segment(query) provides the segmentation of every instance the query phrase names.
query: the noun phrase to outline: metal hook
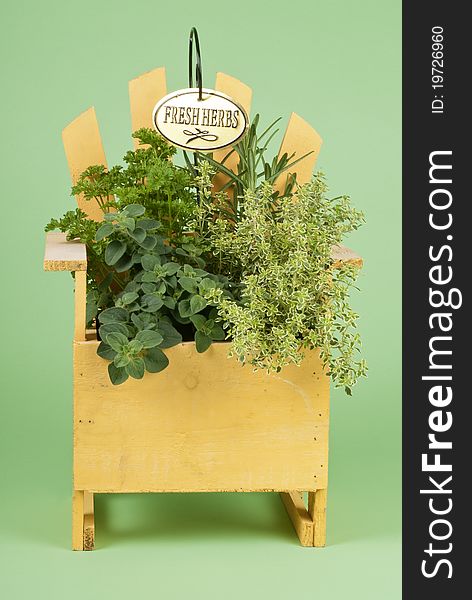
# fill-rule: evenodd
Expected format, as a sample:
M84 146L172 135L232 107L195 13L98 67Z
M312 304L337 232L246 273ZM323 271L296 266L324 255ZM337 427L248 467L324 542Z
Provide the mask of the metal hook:
M193 42L195 41L196 66L195 69L196 81L196 85L199 91L199 96L198 98L201 102L202 98L202 76L201 57L199 40L198 33L195 27L192 27L189 38L189 87L193 89Z

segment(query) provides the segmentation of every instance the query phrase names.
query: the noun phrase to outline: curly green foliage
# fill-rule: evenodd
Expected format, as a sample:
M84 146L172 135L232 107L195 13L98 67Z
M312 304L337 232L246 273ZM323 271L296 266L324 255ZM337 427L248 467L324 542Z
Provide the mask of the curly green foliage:
M181 235L195 208L195 193L192 174L187 170L173 164L169 159L175 154L176 150L154 131L143 127L133 134L145 148L128 151L124 157L125 166L116 166L108 170L102 165L92 165L82 173L72 191L75 195L82 194L86 200L96 200L105 213L111 210L121 209L130 204L139 204L145 207L148 216L160 220L168 240Z
M229 281L224 277L212 274L190 263L193 254L180 246L170 245L160 233L161 225L158 221L144 217L145 207L140 205L128 205L122 211L106 214L104 222L96 233L96 240L107 240L104 255L105 262L118 273L126 272L126 284L122 291L115 295L113 305L99 314L101 344L98 349L99 355L111 361L108 370L111 381L117 385L131 377L141 379L145 371L156 372L163 370L168 364L168 359L162 350L182 341L181 328L186 327L193 331L197 352L205 352L214 340L222 340L226 337L211 299L217 289L220 297L232 298Z
M87 309L86 320L89 325L95 317L100 306L106 306L109 300L111 292L110 286L114 286L115 290L121 286L121 282L116 278L104 262L104 244L95 242L96 233L101 223L90 219L81 209L78 208L74 211L68 211L59 219L51 219L45 228L45 232L58 230L66 234L68 240L78 240L87 245L87 286L88 290L87 297Z
M51 219L45 227L45 232L58 230L67 234L67 240L77 239L86 244L93 242L99 223L89 219L85 213L80 209L78 208L74 211L68 211L59 219Z
M95 200L104 212L108 211L110 207L114 205L114 192L120 187L123 177L121 166L116 166L109 170L103 165L91 165L82 172L77 182L71 189L72 194L77 195L81 194L88 201Z
M326 197L326 186L322 175L318 174L311 182L297 188L297 198L281 198L274 200L271 186L265 183L258 192L245 194L245 215L234 229L221 218L212 224L211 244L215 255L224 255L229 273L239 273L243 289L240 302L220 296L214 291L212 297L233 341L232 353L255 367L275 371L290 363L300 364L303 358L303 348L320 348L322 358L336 384L345 387L348 394L359 377L366 373L365 361L357 359L361 341L355 330L357 316L349 305L349 291L355 281L358 269L346 263L334 268L331 254L333 245L340 243L345 234L359 227L363 220L363 214L353 209L345 196L331 200Z

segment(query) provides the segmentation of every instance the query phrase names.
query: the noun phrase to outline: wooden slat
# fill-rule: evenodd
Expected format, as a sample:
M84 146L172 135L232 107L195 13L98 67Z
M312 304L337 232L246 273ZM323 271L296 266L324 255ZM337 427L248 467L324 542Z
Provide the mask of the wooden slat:
M73 550L82 551L84 548L83 530L84 526L84 492L79 490L74 490L72 501L72 546Z
M314 533L313 526L313 522L304 504L302 496L300 493L295 491L296 492L283 492L279 494L282 500L296 532L299 538L300 542L303 546L313 546Z
M86 271L87 267L87 263L86 246L82 243L75 241L66 241L66 233L58 232L48 232L46 235L46 242L44 258L44 270L49 271Z
M93 492L85 491L84 492L84 514L94 515L94 496Z
M87 275L86 271L77 271L75 274L75 315L74 336L74 340L79 341L85 341L86 337L86 297Z
M215 89L224 93L232 98L243 106L249 116L251 106L252 96L252 92L251 88L239 80L219 71L216 76ZM228 181L228 177L222 173L218 173L213 180L215 193L222 188ZM225 166L236 173L239 157L235 151L225 162ZM213 154L214 159L221 162L227 154L231 151L231 147L216 150Z
M83 549L86 551L90 551L94 549L95 545L95 533L94 516L90 514L86 514L84 517Z
M129 82L129 91L132 132L144 127L153 129L152 116L152 112L155 105L158 101L167 94L166 81L166 73L164 67L160 67L139 76ZM134 139L134 145L136 149L139 145L138 140Z
M215 89L229 96L240 104L246 111L249 116L250 113L252 98L252 90L249 86L237 79L231 76L221 72L216 73Z
M326 544L326 518L327 496L327 488L323 489L319 489L314 492L309 492L308 497L308 511L313 523L314 530L313 531L313 545L316 547L324 547Z
M84 492L84 550L93 550L95 545L95 533L94 510L94 496L93 492L85 491Z
M344 246L337 245L332 248L331 258L335 261L333 266L336 267L345 262L353 264L361 268L363 264L363 258L352 250Z
M203 355L196 352L194 343L183 343L166 350L170 363L164 371L155 374L147 373L142 380L131 380L114 387L109 380L107 370L108 362L96 355L98 342L74 342L74 487L100 493L115 492L277 491L314 489L327 485L329 404L329 379L323 368L317 351L308 351L301 366L289 365L278 374L268 374L261 370L254 373L250 366L243 367L234 359L227 359L229 343L215 343Z
M102 165L107 166L107 164L96 116L95 109L91 107L75 119L63 130L62 135L65 151L73 184L76 183L81 173L88 167L92 165ZM92 220L101 221L103 214L98 204L95 200L86 201L81 194L77 198L78 205Z
M312 151L312 153L294 166L289 172L297 174L297 181L300 185L309 182L312 176L313 171L322 143L322 139L313 127L312 127L296 113L292 113L279 151L279 157L286 153L290 156L293 152L295 155L290 162ZM283 192L287 178L288 172L285 172L276 180L274 188L280 192Z

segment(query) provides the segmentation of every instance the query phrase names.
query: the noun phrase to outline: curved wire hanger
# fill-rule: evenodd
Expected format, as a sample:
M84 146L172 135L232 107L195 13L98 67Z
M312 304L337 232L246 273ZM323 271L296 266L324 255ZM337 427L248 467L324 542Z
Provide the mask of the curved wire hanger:
M188 73L189 77L189 87L193 89L193 53L194 55L193 49L195 44L195 52L196 60L195 71L196 87L198 87L199 93L198 99L202 101L202 75L201 56L199 38L198 33L195 27L192 27L190 32L189 41L189 69Z

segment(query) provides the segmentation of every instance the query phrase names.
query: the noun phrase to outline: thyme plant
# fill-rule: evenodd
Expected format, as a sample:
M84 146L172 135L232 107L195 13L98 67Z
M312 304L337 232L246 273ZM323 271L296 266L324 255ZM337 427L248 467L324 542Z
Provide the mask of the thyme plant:
M257 192L245 191L245 216L233 227L222 216L211 221L209 239L214 256L225 256L227 270L234 274L239 274L242 290L240 300L223 297L217 290L213 290L213 298L232 342L231 352L241 360L259 368L277 372L290 363L301 364L305 348L320 348L322 360L328 365L332 380L339 386L344 386L348 395L358 378L366 373L366 363L359 358L360 338L356 330L357 315L349 306L349 292L357 277L358 267L345 263L333 265L332 246L340 243L344 235L358 228L363 221L363 214L351 207L348 196L330 199L326 195L327 189L323 175L319 172L310 183L297 187L295 200L287 196L274 200L271 185L266 181Z

